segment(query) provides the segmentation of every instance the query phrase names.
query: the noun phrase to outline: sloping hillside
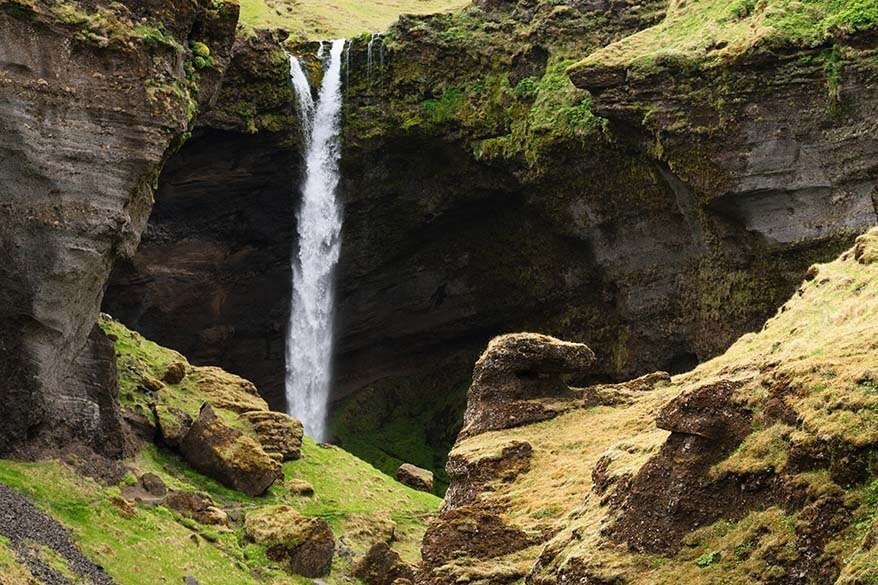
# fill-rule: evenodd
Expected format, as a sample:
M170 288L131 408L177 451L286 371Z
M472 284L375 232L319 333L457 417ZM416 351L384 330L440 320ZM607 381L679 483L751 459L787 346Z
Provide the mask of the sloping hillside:
M274 556L271 545L255 541L247 528L248 518L277 514L278 506L288 506L303 515L302 524L316 518L326 520L334 535L335 549L330 576L324 577L326 583L352 583L351 568L375 542L387 542L407 563L418 563L420 542L428 520L437 511L440 499L401 485L364 462L334 446L318 445L306 437L301 445L301 458L282 463L283 481L276 481L263 496L249 497L193 470L184 458L157 438L154 443L141 440L160 424L155 413L162 409L196 417L202 403L211 403L221 420L252 435L253 427L246 414L265 407L247 381L214 368L193 367L179 354L158 346L112 320L102 319L100 324L116 347L121 406L127 420L134 425L140 438L131 437L134 454L119 464L85 453L35 462L0 461L0 482L20 492L69 531L75 545L119 584L180 583L189 575L202 584L308 583L312 580L288 573ZM52 548L33 541L40 533L12 541L0 535L0 583L25 584L34 556L75 579L79 575ZM174 501L154 495L154 484L162 484L169 494L183 494ZM181 364L186 377L175 381L164 373Z
M509 384L480 380L478 365L464 432L449 459L452 481L440 521L430 527L424 543L427 582L512 583L526 577L530 583L873 583L878 565L874 520L878 511L878 350L878 230L873 230L836 261L812 267L807 280L759 333L745 335L724 354L679 377L656 374L623 384L557 391L551 383L559 369L557 359L541 366L537 357L557 354L556 343L547 337L541 354L527 353L532 377L525 400L509 401ZM514 342L502 337L489 348L479 364L526 359L510 351ZM484 418L503 406L504 419ZM493 396L497 403L479 401L481 396Z
M467 0L378 0L370 1L348 0L241 0L241 23L260 28L285 28L295 35L311 40L325 40L335 38L349 38L365 33L383 31L402 14L431 14L458 8L467 4Z

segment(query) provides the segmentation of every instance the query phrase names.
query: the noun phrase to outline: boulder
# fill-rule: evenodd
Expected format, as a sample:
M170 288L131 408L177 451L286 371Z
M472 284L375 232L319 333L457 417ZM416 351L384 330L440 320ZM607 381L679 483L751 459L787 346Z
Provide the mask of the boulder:
M314 489L311 483L304 480L294 478L283 482L287 492L297 496L310 497L314 495Z
M400 483L417 490L431 493L433 488L433 473L429 471L407 463L404 463L397 469L396 478Z
M301 457L301 452L303 433L303 426L301 422L284 413L271 411L250 411L240 415L252 426L258 440L268 454L282 461L296 460Z
M167 446L178 448L189 431L193 421L190 415L179 408L167 406L159 403L153 406L154 415L160 438Z
M322 577L329 573L335 550L335 542L333 533L327 522L321 518L307 518L289 506L275 506L262 508L248 514L245 520L245 531L247 538L256 543L268 546L267 554L271 560L281 563L288 572L312 578Z
M465 414L463 436L475 435L490 430L509 428L554 417L557 413L540 400L563 397L570 392L561 375L566 374L582 376L590 372L596 359L590 348L583 344L566 342L544 335L529 333L519 333L500 336L492 340L475 366Z
M173 385L181 382L186 377L186 365L181 362L175 362L170 365L166 371L162 379L165 383Z
M150 376L143 376L140 386L141 389L146 392L158 392L164 388L164 384L160 381Z
M199 415L180 444L180 452L192 467L230 487L251 496L262 495L282 474L281 466L264 452L261 446L253 439L244 435L239 431L227 425L219 419L210 405L205 403L202 407Z
M363 581L368 585L395 585L400 580L411 583L414 579L414 569L402 560L398 553L390 548L386 543L380 542L371 547L364 558L354 566L352 572L353 576Z
M211 498L205 494L179 490L175 490L168 494L162 503L168 508L178 512L184 516L206 525L228 525L228 517L226 513L217 507Z
M377 543L390 543L394 539L397 525L388 512L378 512L376 513L358 513L346 515L342 523L346 541L366 549Z
M149 495L161 498L166 496L168 492L166 485L160 477L151 473L146 473L140 477L139 481L140 485Z
M252 382L216 367L200 367L198 373L198 390L215 407L232 411L238 413L243 413L251 411L268 411L268 404L260 397L256 387Z

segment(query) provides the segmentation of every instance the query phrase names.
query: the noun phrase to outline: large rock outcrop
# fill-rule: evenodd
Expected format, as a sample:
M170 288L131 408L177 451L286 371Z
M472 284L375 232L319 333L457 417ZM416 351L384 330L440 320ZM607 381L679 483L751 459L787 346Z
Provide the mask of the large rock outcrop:
M442 511L425 536L419 583L624 583L636 584L707 583L858 583L870 576L878 549L866 526L872 526L875 448L878 444L873 393L876 363L871 312L878 301L878 275L863 258L876 248L875 228L833 262L815 266L793 296L758 333L744 335L726 353L678 377L658 372L629 382L569 389L560 397L549 382L544 392L555 397L555 417L510 428L460 436L448 463L451 482ZM532 400L543 401L538 390Z
M165 160L173 152L196 110L209 105L226 65L239 9L235 3L170 0L150 4L118 3L100 13L88 3L4 3L0 10L0 149L3 153L0 206L0 380L0 451L6 451L35 436L52 443L76 439L111 455L122 449L122 434L108 378L113 369L111 356L103 356L100 332L94 330L104 286L115 258L133 253L151 210L153 186ZM210 59L194 62L189 43L203 43L210 50Z

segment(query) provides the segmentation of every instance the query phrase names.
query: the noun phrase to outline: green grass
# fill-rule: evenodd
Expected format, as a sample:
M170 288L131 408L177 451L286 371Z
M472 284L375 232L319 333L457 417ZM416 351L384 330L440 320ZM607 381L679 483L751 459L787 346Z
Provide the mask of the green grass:
M226 528L204 527L162 507L136 506L137 514L127 519L110 500L119 494L119 487L103 487L58 461L27 463L0 460L0 481L23 493L72 532L82 552L104 567L119 585L159 582L178 583L188 574L205 583L309 583L281 572L267 559L263 547L244 541L241 527ZM208 492L220 506L248 511L281 503L294 506L305 515L326 518L338 538L344 539L356 556L364 554L371 542L360 535L373 523L389 518L397 525L392 546L409 562L418 562L420 544L428 519L438 511L439 498L409 489L339 448L323 448L306 438L303 460L283 464L286 477L306 480L315 487L314 497L296 496L275 485L264 498L251 498L226 488L188 468L179 457L151 446L143 450L131 464L141 473L155 472L172 488ZM338 556L327 583L344 583L350 563ZM15 561L0 557L0 571L11 571Z
M446 11L461 7L469 3L465 0L303 0L296 2L289 0L241 0L241 22L257 28L285 28L295 35L312 40L321 40L335 38L351 38L363 33L383 31L402 14L427 14Z
M18 490L70 530L82 551L101 566L121 585L147 583L180 583L186 575L193 575L202 583L270 583L275 585L307 583L311 581L289 576L267 558L265 546L246 541L240 521L229 527L203 526L161 506L136 505L136 514L130 518L112 501L146 472L157 474L172 489L209 493L217 505L239 517L265 506L284 504L292 506L307 516L327 519L336 537L354 556L337 555L326 584L353 583L348 575L351 564L393 526L395 530L391 546L413 565L420 560L420 543L429 520L437 513L441 501L435 496L410 489L339 447L322 447L306 437L302 459L283 464L286 479L307 481L314 489L314 496L305 497L277 482L264 496L253 499L191 469L177 453L145 444L133 458L125 462L131 470L117 486L106 487L80 475L69 465L55 460L27 463L0 460L0 481ZM221 418L248 434L253 429L229 407L244 403L251 409L266 408L247 381L217 369L191 367L180 354L157 345L114 321L102 319L99 324L115 343L122 408L139 411L151 421L150 401L156 401L195 413L203 402L210 401ZM186 363L188 373L181 383L167 386L152 394L141 389L145 378L161 378L169 365L178 362ZM11 579L22 568L0 548L0 576L11 584L28 583ZM55 565L58 560L45 557Z
M660 24L625 38L590 55L572 68L586 70L593 67L627 67L647 74L669 63L678 66L724 63L752 50L770 50L776 48L811 48L829 44L835 39L852 33L878 28L878 3L871 0L709 0L695 0L687 2L671 2L667 16Z

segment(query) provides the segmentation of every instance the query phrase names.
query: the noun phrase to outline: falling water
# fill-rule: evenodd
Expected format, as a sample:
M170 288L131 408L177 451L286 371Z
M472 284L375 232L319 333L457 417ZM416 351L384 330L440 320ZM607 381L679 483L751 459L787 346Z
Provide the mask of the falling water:
M376 39L380 41L381 33L373 33L368 43L367 48L367 79L370 79L372 71L374 60L374 46Z
M318 440L326 440L326 418L329 394L333 340L333 272L338 260L340 247L341 215L336 195L339 179L341 92L341 63L345 40L336 40L332 44L322 85L315 104L305 74L298 60L291 56L291 78L298 100L305 142L305 179L302 189L302 202L298 212L299 252L292 262L293 278L292 306L286 346L286 393L290 414L302 420L307 434Z

